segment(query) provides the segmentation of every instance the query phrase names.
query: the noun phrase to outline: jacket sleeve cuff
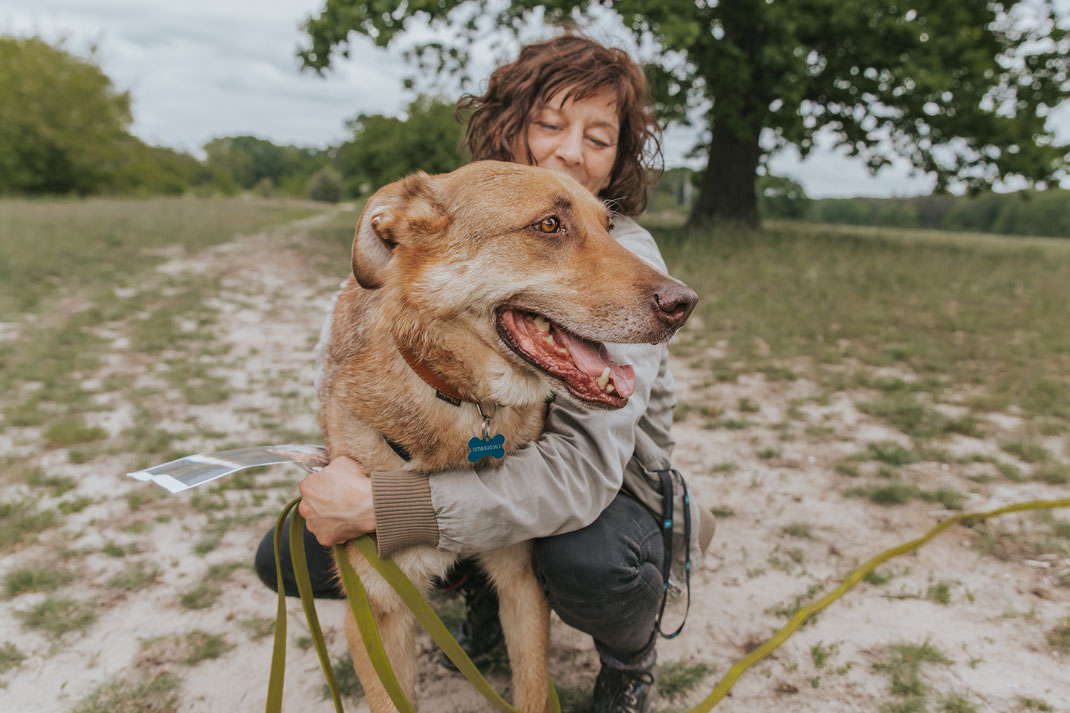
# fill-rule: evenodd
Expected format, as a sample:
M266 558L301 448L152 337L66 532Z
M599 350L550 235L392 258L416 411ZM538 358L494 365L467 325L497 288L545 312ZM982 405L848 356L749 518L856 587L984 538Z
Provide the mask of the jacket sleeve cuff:
M439 546L439 529L432 501L427 474L409 471L372 472L372 492L376 524L377 551L380 557L388 557L400 550L417 545Z

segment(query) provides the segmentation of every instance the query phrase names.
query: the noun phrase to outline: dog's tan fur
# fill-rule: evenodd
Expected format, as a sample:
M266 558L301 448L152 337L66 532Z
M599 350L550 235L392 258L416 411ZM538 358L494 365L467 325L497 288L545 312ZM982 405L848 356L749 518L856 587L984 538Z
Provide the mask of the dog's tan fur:
M321 422L330 457L349 455L367 471L434 470L468 467L467 443L482 427L474 404L448 405L407 365L397 348L400 344L474 402L496 407L492 432L504 434L510 452L541 434L547 399L560 383L514 354L496 333L495 308L507 304L538 313L587 338L621 344L665 341L678 325L668 326L651 312L652 295L674 281L643 262L611 239L607 209L577 182L544 170L496 162L479 162L437 177L417 174L383 188L370 199L361 216L353 245L353 276L337 300L324 361ZM515 705L528 713L547 711L549 608L531 569L530 542L478 555L499 594L501 619L514 679ZM366 586L385 647L402 686L411 700L415 684L414 621L406 606L351 545L347 555ZM454 563L456 555L428 547L414 547L395 554L394 561L424 591ZM373 713L395 710L371 665L350 612L344 625L354 664ZM558 216L565 231L542 235L532 226L550 215ZM385 443L384 436L406 448L413 457L407 464Z

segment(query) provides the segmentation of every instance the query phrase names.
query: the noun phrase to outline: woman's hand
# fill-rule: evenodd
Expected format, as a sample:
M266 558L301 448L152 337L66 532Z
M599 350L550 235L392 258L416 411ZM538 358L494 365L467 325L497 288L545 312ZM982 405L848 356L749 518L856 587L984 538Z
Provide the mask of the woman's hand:
M372 495L371 479L353 459L343 456L333 460L321 470L307 476L299 486L302 499L298 507L299 514L305 518L307 528L317 539L322 546L332 546L374 531L376 526Z

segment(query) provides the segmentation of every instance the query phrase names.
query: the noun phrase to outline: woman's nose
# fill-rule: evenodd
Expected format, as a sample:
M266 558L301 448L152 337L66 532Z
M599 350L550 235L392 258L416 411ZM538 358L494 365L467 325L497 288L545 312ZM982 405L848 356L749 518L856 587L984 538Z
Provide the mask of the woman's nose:
M562 134L561 139L557 147L556 153L561 160L568 164L576 164L582 162L582 134L572 131L567 131Z

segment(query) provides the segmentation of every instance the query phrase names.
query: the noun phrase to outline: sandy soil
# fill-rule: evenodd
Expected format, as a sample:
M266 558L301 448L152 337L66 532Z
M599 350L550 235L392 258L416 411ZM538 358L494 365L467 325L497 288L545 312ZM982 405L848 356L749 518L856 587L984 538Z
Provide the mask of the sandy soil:
M96 500L55 530L0 557L0 575L29 563L54 562L59 548L75 549L78 579L61 592L92 603L99 619L84 635L68 634L57 643L22 628L14 612L30 608L46 595L30 592L0 604L0 640L14 641L29 658L1 678L0 710L44 713L72 710L101 684L116 680L126 687L167 670L181 678L177 711L255 711L263 706L272 638L255 638L243 620L274 616L275 600L247 565L280 505L294 495L301 472L277 468L255 477L255 489L224 494L249 516L229 526L217 548L198 556L193 547L214 515L194 508L196 490L173 496L163 494L132 511L122 497L152 487L123 478L131 459L109 455L81 465L70 463L64 448L41 453L38 460L46 473L76 477L77 493ZM833 587L854 566L885 548L917 536L948 514L939 504L920 501L888 508L842 494L854 482L834 470L838 462L874 441L908 441L903 435L854 408L859 394L840 392L827 401L808 401L819 389L805 380L769 381L758 374L719 384L692 358L675 364L682 402L711 405L750 424L746 429L710 428L696 411L677 426L677 461L704 505L733 513L722 518L710 553L696 572L689 623L680 638L659 644L659 662L707 663L705 679L680 697L655 701L658 710L683 710L701 700L730 665L787 621L776 609L811 600ZM1003 560L976 549L977 531L959 526L926 547L881 569L897 575L884 585L861 584L744 676L717 710L754 713L781 711L876 711L894 698L887 674L875 669L891 644L932 642L952 661L921 670L932 691L928 710L939 710L941 694L961 693L980 711L1026 710L1023 698L1042 700L1054 710L1070 710L1070 655L1048 645L1045 635L1070 614L1070 587L1055 574L1070 563L1011 550ZM312 346L337 279L319 274L301 250L301 223L285 232L253 236L160 267L167 275L219 276L222 288L210 301L220 314L211 331L226 357L214 371L229 381L234 393L223 403L188 407L160 376L152 360L130 357L120 332L98 380L122 373L143 387L167 426L190 433L175 446L193 453L205 447L204 430L221 431L232 445L271 442L280 420L296 432L315 433ZM1014 413L986 418L984 440L958 437L944 444L951 462L921 462L902 468L909 480L968 492L965 508L976 511L1022 500L1066 495L1066 486L969 478L993 466L960 461L973 452L1017 463L994 445L1022 425ZM286 711L330 711L315 653L294 645L307 632L297 602L290 602ZM433 713L492 710L463 680L439 666L430 639L420 639L419 709ZM598 667L590 640L554 619L551 671L559 689L588 691ZM242 562L224 584L224 594L210 607L189 610L179 600L215 563ZM230 649L191 667L179 663L188 653L172 638L197 629L224 635ZM94 422L116 435L136 421L139 404L105 396ZM146 588L131 593L106 586L111 577L136 560L159 565L160 576ZM319 609L334 658L344 655L341 602L321 602ZM34 429L9 430L5 449L17 455L36 449ZM1040 527L1032 516L1010 516L999 525L1028 534ZM1065 436L1046 443L1061 462L1070 462ZM944 581L950 603L932 601L925 592ZM811 650L819 644L833 652L818 669ZM101 553L109 541L129 549L121 558ZM785 527L808 524L809 537L787 534ZM741 398L759 406L759 412L736 413ZM366 711L363 700L352 699L346 710ZM790 407L800 403L801 417L787 418ZM499 674L492 679L501 691L508 681ZM821 427L819 436L806 433L806 426Z

